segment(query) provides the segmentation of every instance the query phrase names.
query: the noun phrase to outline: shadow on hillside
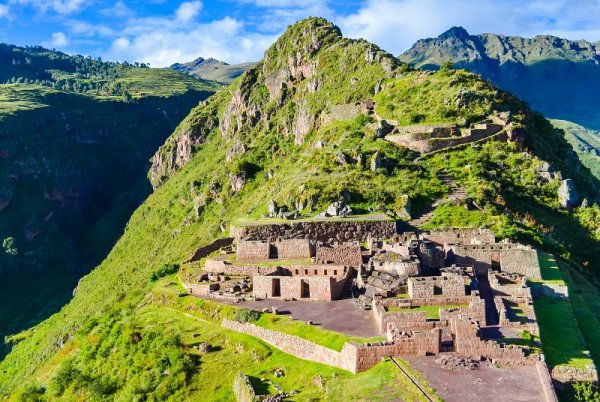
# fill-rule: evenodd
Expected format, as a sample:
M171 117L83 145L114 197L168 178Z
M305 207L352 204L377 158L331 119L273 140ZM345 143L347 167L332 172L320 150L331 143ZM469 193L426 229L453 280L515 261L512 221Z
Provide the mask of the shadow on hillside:
M108 254L122 234L130 216L152 191L146 175L149 165L148 160L199 100L207 97L209 93L190 92L173 98L151 97L129 104L113 101L99 101L86 96L60 93L47 98L48 108L20 112L4 119L0 138L29 138L31 145L16 143L11 153L13 164L25 160L34 168L43 163L38 172L21 174L11 185L14 190L13 200L3 212L3 219L0 223L0 236L13 235L19 254L12 258L0 252L0 339L24 330L45 320L69 302L79 279L100 263ZM0 164L0 173L11 174L11 164ZM8 352L11 346L0 344L0 361ZM26 235L31 226L40 231L33 238Z

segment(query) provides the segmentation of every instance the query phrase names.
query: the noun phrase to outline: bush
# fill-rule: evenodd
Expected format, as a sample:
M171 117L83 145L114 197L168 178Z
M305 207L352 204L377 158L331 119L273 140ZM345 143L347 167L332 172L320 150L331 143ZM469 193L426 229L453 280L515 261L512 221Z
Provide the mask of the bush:
M576 401L596 402L600 401L600 395L598 387L594 386L591 382L576 382L573 386L575 393L574 397Z
M180 265L175 263L166 263L168 264L163 264L161 267L156 270L151 274L150 279L153 282L168 275L178 272Z
M46 400L44 397L46 390L44 387L37 385L28 385L24 390L17 398L17 401L22 402L41 402Z
M245 309L241 309L237 311L236 316L236 320L241 323L246 323L255 322L260 318L261 314L260 312L253 310Z

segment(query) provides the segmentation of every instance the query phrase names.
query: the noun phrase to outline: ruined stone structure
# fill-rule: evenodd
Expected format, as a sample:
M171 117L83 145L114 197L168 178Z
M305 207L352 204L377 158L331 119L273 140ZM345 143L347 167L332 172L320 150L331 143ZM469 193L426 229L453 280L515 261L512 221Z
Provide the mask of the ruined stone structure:
M309 266L294 266L283 269L285 275L269 275L265 276L255 275L252 277L253 281L253 291L254 297L259 299L270 298L279 298L293 300L303 300L328 301L333 300L341 296L345 285L352 272L352 268L338 265L311 265Z
M431 241L439 245L456 244L466 245L485 244L493 244L496 242L494 234L491 230L483 228L471 229L473 228L448 228L446 229L439 229L426 232L421 235L422 239Z
M214 252L222 248L229 246L233 243L234 239L232 238L221 238L214 241L196 250L185 263L188 263L197 261L208 256Z
M476 271L485 273L489 269L495 269L505 272L522 274L530 279L541 279L541 273L538 258L537 251L531 247L512 243L497 243L495 244L469 245L451 245L447 250L447 256L448 260L456 264L473 266Z
M519 136L516 129L515 131L511 125L505 125L506 122L487 120L480 123L476 124L471 128L461 129L453 125L416 125L404 127L395 127L391 134L385 136L385 140L422 154L437 151L456 146L480 141L494 139L497 141L516 141Z
M307 239L288 239L286 240L278 240L273 242L240 240L237 243L237 260L262 261L270 259L305 259L314 257L314 245Z
M463 298L467 296L465 280L461 275L451 274L447 274L442 276L422 277L413 277L408 279L408 294L412 300L422 300L433 299L450 300Z
M358 241L354 241L348 243L329 245L325 244L317 245L316 252L315 262L322 264L340 264L359 268L362 263L362 254L360 245Z
M285 224L279 224L256 225L240 227L231 226L231 236L238 240L242 239L247 240L259 240L273 242L279 239L310 239L330 244L337 242L350 241L366 242L369 236L378 239L385 239L393 237L397 232L397 225L395 221L382 220L380 221L326 221L298 222L292 222Z

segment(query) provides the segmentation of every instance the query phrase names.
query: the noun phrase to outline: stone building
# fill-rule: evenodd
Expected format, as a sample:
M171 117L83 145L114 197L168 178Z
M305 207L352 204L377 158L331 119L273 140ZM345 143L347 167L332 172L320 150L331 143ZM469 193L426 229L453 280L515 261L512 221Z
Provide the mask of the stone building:
M255 275L252 277L253 281L253 293L254 297L259 299L270 298L279 298L289 300L303 300L326 301L335 300L341 296L347 281L351 276L353 271L352 267L337 265L318 265L299 266L290 266L282 269L282 275Z

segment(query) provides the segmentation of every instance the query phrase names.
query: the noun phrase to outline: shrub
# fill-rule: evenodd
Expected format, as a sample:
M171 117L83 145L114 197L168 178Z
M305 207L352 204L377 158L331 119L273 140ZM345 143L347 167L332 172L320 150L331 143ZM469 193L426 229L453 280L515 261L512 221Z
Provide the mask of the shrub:
M175 263L168 263L164 264L156 270L151 274L150 279L153 282L168 275L178 272L180 265Z
M237 311L236 318L238 322L243 323L255 322L260 318L261 314L260 312L254 310L246 309L241 309Z

